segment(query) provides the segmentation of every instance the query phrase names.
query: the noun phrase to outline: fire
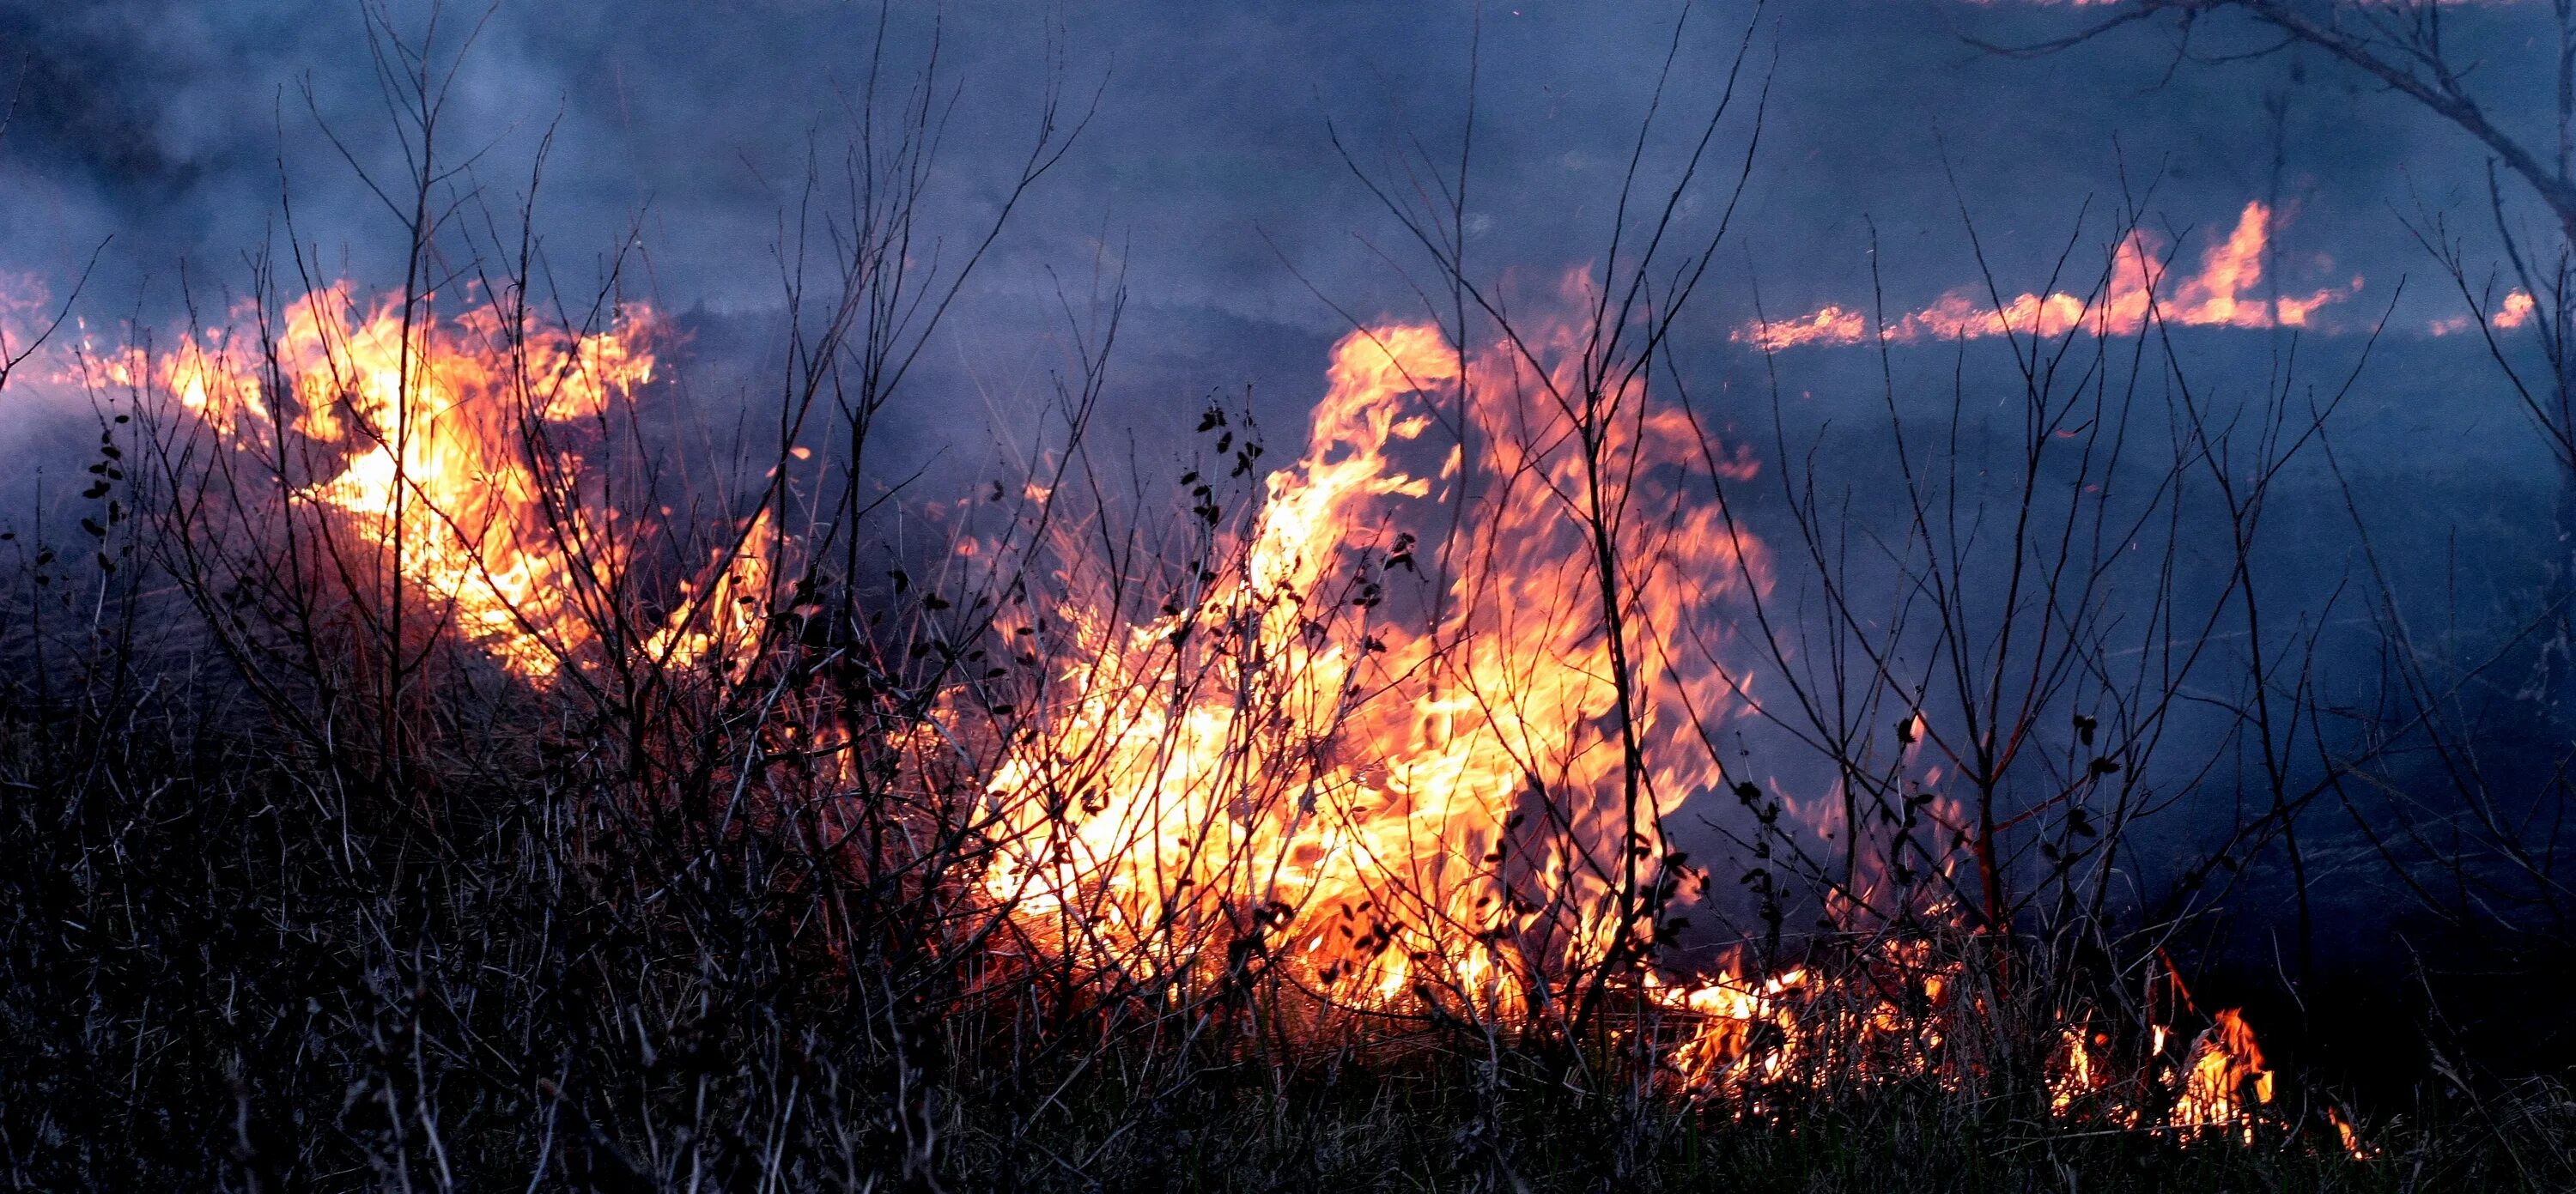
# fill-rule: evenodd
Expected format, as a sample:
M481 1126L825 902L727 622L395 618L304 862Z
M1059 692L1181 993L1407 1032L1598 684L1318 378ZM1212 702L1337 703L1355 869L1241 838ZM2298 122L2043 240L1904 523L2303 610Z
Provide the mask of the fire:
M655 375L654 344L666 331L649 306L621 305L601 331L573 331L484 302L445 318L389 295L364 303L342 284L294 300L270 330L255 334L257 311L240 310L232 325L193 332L155 360L134 351L87 355L112 384L154 383L223 443L296 475L295 498L333 513L341 530L372 546L389 575L434 599L468 639L522 678L543 680L599 648L615 577L632 565L636 536L588 481L575 442ZM648 627L643 646L653 657L710 658L741 642L776 539L764 515L660 627Z
M2194 1038L2184 1061L2182 1090L2170 1116L2170 1123L2188 1136L2233 1130L2250 1143L2252 1136L2251 1105L2269 1104L2273 1096L2273 1073L2264 1066L2264 1057L2253 1032L2234 1009L2218 1011L2210 1027Z
M2340 1107L2329 1105L2326 1109L2328 1122L2335 1132L2339 1146L2347 1157L2356 1160L2374 1160L2381 1156L2380 1150L2363 1139L2353 1121Z
M1681 1098L1766 1115L1783 1087L1928 1078L1954 1090L1982 1080L1981 1032L1952 1029L1994 1009L1952 945L1976 938L1946 902L1911 905L1881 876L1825 910L1856 944L1834 963L1753 971L1740 950L1696 976L1615 964L1663 907L1698 894L1707 878L1669 851L1661 817L1732 782L1683 732L1750 713L1756 694L1725 648L1731 620L1772 584L1766 549L1687 490L1692 466L1750 476L1751 461L1708 448L1683 412L1652 407L1640 385L1611 391L1609 499L1639 511L1614 529L1646 807L1625 817L1615 660L1586 536L1579 402L1582 340L1569 331L1462 352L1433 327L1397 324L1356 332L1338 343L1304 454L1262 480L1262 499L1234 536L1214 535L1152 616L1122 623L1115 591L1059 557L1055 599L997 628L1000 640L1051 655L1033 702L1008 708L986 792L1003 826L983 891L1048 958L1106 991L1144 979L1195 975L1230 984L1264 976L1306 1003L1301 1031L1327 1033L1336 1013L1429 1013L1499 1026L1565 1024L1578 975L1597 974L1642 1020L1630 1031L1655 1045L1667 1088ZM2120 1074L2110 1036L2069 1015L2045 1067L2049 1112L2130 1129L2246 1133L2272 1085L2251 1029L2231 1010L2195 1040L2173 1087L2170 1119L2149 1120L2156 1049ZM2189 311L2226 311L2251 249L2239 242L2208 281L2176 289ZM1948 798L1926 799L1926 828L1966 823ZM1208 525L1221 522L1205 482L1191 473ZM1417 537L1455 511L1455 539ZM1955 864L1955 846L1930 848L1927 870ZM1909 746L1928 737L1919 712L1905 721ZM1000 548L953 554L997 568Z
M2144 229L2131 229L2114 251L2109 272L2098 287L2082 296L2065 292L2023 293L2001 304L1965 289L1953 290L1933 304L1890 321L1878 334L1890 343L1988 338L2003 335L2059 337L2081 330L2099 336L2135 336L2152 321L2178 326L2305 327L2318 310L2357 292L2363 283L2356 277L2347 288L2324 288L2302 296L2259 297L2273 214L2264 203L2248 202L2229 236L2203 249L2197 272L2183 277L2166 268L2159 239ZM1805 316L1778 322L1756 321L1733 332L1731 339L1770 351L1812 344L1851 345L1868 339L1871 322L1861 311L1829 304Z
M1858 967L1829 974L1809 966L1790 966L1769 978L1746 978L1738 955L1731 954L1716 977L1682 989L1649 985L1660 1007L1683 1014L1685 1027L1668 1063L1676 1086L1688 1099L1731 1099L1741 1111L1760 1115L1769 1109L1767 1088L1931 1078L1954 1090L1961 1079L1945 1028L1965 1007L1959 991L1965 968L1959 960L1940 957L1923 941L1888 940L1867 948ZM2090 1089L2090 1070L2073 1079Z
M1825 909L1859 944L1831 966L1812 961L1757 974L1740 951L1695 976L1657 969L1652 947L1708 882L1667 840L1663 819L1702 794L1761 790L1726 773L1704 735L1754 711L1754 683L1731 628L1772 582L1768 552L1706 496L1711 474L1742 481L1756 467L1633 377L1604 367L1575 328L1461 349L1434 327L1390 323L1337 343L1305 451L1265 476L1220 412L1207 426L1260 500L1234 519L1195 473L1197 551L1157 573L1155 613L1130 617L1137 574L1103 574L1079 530L1020 545L964 538L943 553L959 569L1052 577L1044 596L1000 606L988 635L1032 667L1025 701L939 705L923 731L977 763L994 855L974 894L1048 963L1107 996L1145 980L1269 981L1299 1004L1303 1032L1406 1013L1514 1026L1570 1025L1586 992L1610 991L1675 1095L1764 1115L1783 1086L1928 1077L1956 1090L1982 1065L1960 1018L1987 1014L1990 995L1939 942L1974 938L1948 905L1897 906L1881 876ZM272 335L211 328L158 356L101 354L101 372L160 392L235 452L295 451L293 494L384 554L405 585L439 599L461 634L514 674L542 685L604 649L600 608L639 549L635 522L583 484L577 436L654 378L663 326L648 307L622 307L597 331L550 328L482 304L445 318L333 286L287 306ZM794 546L764 512L627 649L732 676L758 654L773 561ZM2229 1010L2191 1042L2162 1131L2248 1138L2273 1081L2250 1027ZM2140 1128L2136 1084L2115 1077L2111 1037L2069 1016L2045 1065L2049 1113ZM2172 294L2177 308L2232 320L2258 245L2239 238ZM1955 805L1926 795L1932 824L1961 820ZM1909 748L1928 736L1915 712L1903 731Z
M1660 818L1720 779L1710 752L1683 748L1689 719L1717 725L1748 708L1726 674L1684 662L1724 641L1728 611L1769 581L1763 547L1685 494L1704 448L1685 411L1649 407L1641 380L1599 396L1599 483L1589 478L1573 406L1542 395L1581 393L1579 342L1571 335L1461 354L1434 328L1395 324L1343 339L1303 458L1267 477L1250 527L1159 616L1123 629L1101 593L1068 593L1043 631L1065 639L1050 699L1028 720L990 786L1015 812L1015 844L986 886L1059 947L1103 968L1134 974L1190 965L1208 940L1232 941L1338 1005L1378 1005L1409 995L1477 1019L1560 1015L1565 980L1602 963L1696 876L1668 854ZM1594 502L1636 513L1603 529L1618 558L1619 628L1603 613L1599 547L1579 517ZM1408 531L1446 503L1467 508L1446 544ZM1422 443L1439 411L1461 423L1473 448ZM1617 730L1624 670L1636 758Z
M2483 325L2492 330L2513 330L2524 326L2536 311L2536 300L2528 291L2516 289L2509 292L2495 311L2484 317ZM2430 334L2439 337L2465 332L2482 323L2476 316L2462 315L2435 320L2429 327Z
M2095 1043L2082 1026L2071 1026L2061 1030L2058 1050L2052 1058L2047 1080L2052 1114L2064 1118L2074 1112L2080 1100L2092 1094L2102 1085L2104 1078L2096 1072Z

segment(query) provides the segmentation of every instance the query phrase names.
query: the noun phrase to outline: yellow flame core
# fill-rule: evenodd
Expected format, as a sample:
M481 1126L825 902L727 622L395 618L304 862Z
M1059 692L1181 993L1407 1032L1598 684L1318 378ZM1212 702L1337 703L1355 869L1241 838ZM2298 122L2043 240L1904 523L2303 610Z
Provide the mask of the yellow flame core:
M2251 1105L2269 1104L2273 1096L2273 1073L2264 1066L2264 1058L2253 1032L2235 1009L2218 1011L2211 1026L2195 1038L2185 1059L2182 1088L2169 1122L2189 1135L2231 1130L2250 1142L2252 1135Z
M1126 972L1187 966L1202 942L1268 933L1308 984L1358 1002L1415 992L1476 1015L1528 1015L1550 998L1547 981L1602 957L1664 866L1658 816L1718 779L1708 752L1677 749L1684 716L1719 724L1745 705L1716 667L1689 668L1692 634L1722 639L1725 606L1768 579L1760 545L1726 527L1710 503L1677 500L1702 444L1682 412L1651 409L1638 383L1595 395L1599 470L1586 471L1574 405L1544 397L1582 392L1572 340L1459 354L1435 328L1399 324L1352 335L1338 345L1305 455L1266 478L1266 496L1230 567L1176 612L1118 631L1104 603L1069 599L1057 615L1074 640L1053 699L991 782L1019 814L1017 847L987 882L1065 948ZM1629 817L1612 644L1596 553L1580 517L1594 501L1629 514L1605 524L1621 559L1619 621L1642 760L1636 816ZM1464 503L1457 538L1390 567L1410 507ZM1378 589L1418 575L1429 612L1408 620L1379 610ZM1465 448L1420 445L1436 414L1466 429ZM1443 461L1429 477L1405 464L1407 454Z

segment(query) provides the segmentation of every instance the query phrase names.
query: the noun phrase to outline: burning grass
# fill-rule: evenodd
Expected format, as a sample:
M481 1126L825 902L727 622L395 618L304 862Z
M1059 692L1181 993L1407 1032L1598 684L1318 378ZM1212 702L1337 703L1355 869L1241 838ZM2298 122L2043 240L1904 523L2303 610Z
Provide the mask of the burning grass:
M1964 289L1952 290L1930 305L1875 325L1876 338L1891 344L1936 343L2011 336L2056 340L2072 332L2133 337L2150 326L2263 328L2311 326L2319 311L2361 292L2363 279L2301 295L2267 295L2263 288L2267 247L2277 221L2266 203L2250 201L2227 236L2203 247L2195 270L2176 270L2156 235L2140 227L2128 230L2109 257L2108 269L2085 292L2022 292L2008 299ZM1732 339L1770 352L1810 345L1854 345L1870 340L1875 318L1869 312L1830 303L1810 313L1777 322L1758 320L1733 332ZM2519 308L2508 299L2498 317L2517 327L2531 300L2522 294ZM2464 316L2459 323L2437 323L2429 330L2437 336L2467 329Z
M1765 654L1737 638L1775 592L1773 552L1705 493L1760 469L1599 357L1576 323L1463 348L1431 326L1365 328L1338 345L1305 450L1266 474L1255 429L1213 406L1160 555L1101 554L1116 512L1078 503L1071 457L955 518L924 582L900 567L836 626L809 530L773 535L780 506L713 526L715 566L651 594L639 559L705 557L614 487L612 416L646 395L658 325L639 307L585 333L473 306L451 320L330 288L290 303L272 346L254 320L92 368L140 419L109 435L160 467L160 560L235 665L261 673L273 729L189 726L180 755L125 741L165 700L76 719L93 776L183 775L198 797L174 822L221 844L188 878L233 951L133 988L186 1004L249 981L267 1019L153 1067L242 1182L318 1179L335 1161L662 1183L692 1171L819 1174L827 1157L916 1180L1229 1185L1297 1171L1498 1184L1836 1174L1853 1189L1932 1163L1957 1177L2106 1163L2332 1187L2372 1183L2395 1143L2326 1100L2290 1105L2238 1011L2194 1008L2171 967L2075 958L2041 923L1986 912L1970 805L1943 790L1942 732L1912 712L1883 786L1913 793L1846 828L1826 803L1741 777L1714 744L1766 700ZM85 836L122 800L29 747L52 713L19 722L21 788L84 792L63 812L21 803L11 831L56 863L25 905L59 911L74 935L20 955L170 949L178 906L103 926ZM1743 884L1766 908L1767 938L1691 949L1687 917L1726 906L1672 838L1675 816L1714 795L1742 806ZM319 1137L263 1142L250 1132L350 1066L366 1073ZM408 732L318 739L298 713L373 697ZM297 982L254 959L279 953L337 973L333 1009L286 1007ZM391 694L329 648L374 636L413 676ZM115 866L115 894L178 861L164 829ZM86 1056L125 1031L55 1027L43 1057ZM703 1093L667 1160L650 1153L688 1082ZM289 1038L329 1059L277 1071L253 1057ZM1838 839L1858 867L1839 876L1791 861ZM470 716L522 727L472 747L446 727ZM1820 931L1781 937L1786 905L1821 913ZM73 1121L38 1111L38 1140L78 1139ZM1427 1131L1446 1148L1367 1148ZM516 1118L447 1108L463 1092ZM28 1090L82 1085L59 1067Z
M1480 284L1462 262L1466 209L1372 185L1431 259L1442 317L1358 324L1331 350L1303 446L1279 462L1242 406L1210 403L1163 484L1091 450L1122 294L1082 326L1027 463L969 494L886 494L875 422L973 265L924 264L912 224L942 117L927 73L885 136L857 138L846 208L817 214L841 258L826 285L789 291L773 435L718 460L671 459L671 323L607 285L588 303L540 302L533 267L387 291L267 273L217 324L114 344L9 328L7 382L88 399L100 431L74 549L26 543L10 649L32 664L0 701L0 895L0 1174L20 1188L1276 1188L1320 1182L1486 1189L2416 1188L2429 1182L2548 1188L2573 1173L2564 1092L2445 1076L2443 1095L2360 1118L2260 1042L2246 1009L2198 1002L2175 952L2203 885L2296 838L2300 810L2362 769L2319 738L2316 698L2262 654L2314 652L2314 627L2265 631L2254 543L2270 479L2320 435L2282 390L2235 411L2186 396L2146 419L2140 379L2183 376L2144 333L2167 325L2296 326L2342 291L2251 305L2269 214L2259 206L2169 287L2132 212L2093 297L1941 303L1889 335L1999 340L2021 382L1997 404L1949 394L1945 446L1927 451L1891 396L1873 507L1793 442L1776 392L1767 445L1694 382L1677 319L1721 238L1666 240L1736 97L1730 74L1657 201L1628 177L1607 262L1528 296ZM2214 774L2259 797L2212 852L2161 876L2138 828ZM435 55L388 75L431 203ZM999 224L1080 128L1052 92ZM1759 350L1861 337L1839 314L1738 336ZM2168 761L2167 733L2204 704L2226 709L2206 757ZM491 247L421 216L410 260ZM2182 578L2218 542L2235 565L2204 590ZM0 322L51 318L30 294L0 298Z

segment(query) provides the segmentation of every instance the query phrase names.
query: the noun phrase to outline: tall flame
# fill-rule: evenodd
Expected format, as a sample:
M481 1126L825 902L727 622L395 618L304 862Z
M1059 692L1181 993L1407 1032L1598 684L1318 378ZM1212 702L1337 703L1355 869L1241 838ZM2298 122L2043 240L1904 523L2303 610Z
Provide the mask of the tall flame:
M1738 480L1754 466L1709 445L1686 411L1654 407L1635 382L1584 391L1602 375L1572 328L1461 352L1432 327L1401 324L1364 329L1337 343L1305 453L1264 480L1264 499L1239 537L1184 568L1160 614L1121 624L1115 586L1067 582L1047 612L999 629L1006 641L1055 649L1039 701L1011 718L987 791L1005 828L984 890L1048 955L1101 988L1188 972L1234 982L1260 969L1316 1002L1308 1028L1336 1009L1422 1008L1499 1024L1563 1023L1573 984L1653 932L1651 891L1685 898L1703 878L1670 853L1661 818L1729 780L1700 734L1752 709L1750 681L1729 655L1732 620L1772 585L1767 551L1688 485L1713 467ZM1920 936L1889 935L1865 947L1856 967L1751 973L1739 951L1697 977L1675 979L1642 967L1615 981L1643 1007L1675 1021L1658 1064L1684 1098L1732 1098L1741 1113L1765 1114L1775 1085L1927 1077L1955 1085L1979 1062L1948 1027L1983 1006L1962 962ZM2249 1127L2272 1082L2250 1028L2232 1011L2195 1039L2162 1129L2190 1136ZM2070 1019L2046 1071L2050 1112L2142 1129L2143 1084L2113 1077L2109 1039ZM2188 310L2227 312L2251 248L2238 242L2207 280L2176 291ZM1619 629L1598 602L1603 539L1585 534L1592 510L1624 510L1607 529ZM1387 612L1398 576L1422 578L1418 621ZM1640 753L1632 765L1617 730L1623 662ZM1846 925L1873 922L1865 894L1827 909ZM1423 544L1413 532L1456 512L1454 538ZM1905 909L1920 924L1955 920L1953 907ZM1935 800L1926 817L1959 821L1957 807ZM1633 775L1644 802L1631 816L1624 787Z
M1072 594L1055 612L1071 641L1054 700L1028 724L991 784L1019 813L1019 842L987 886L1094 963L1127 971L1183 965L1206 936L1260 941L1303 981L1342 1000L1386 1000L1409 990L1473 1015L1534 1015L1554 996L1548 981L1600 962L1655 897L1683 879L1668 866L1659 818L1719 778L1709 751L1682 749L1688 718L1713 726L1745 707L1727 675L1681 663L1726 635L1726 609L1769 582L1762 546L1726 525L1711 503L1680 501L1703 444L1684 411L1648 407L1641 381L1596 391L1595 453L1585 454L1577 404L1540 397L1583 393L1579 347L1572 335L1460 354L1434 328L1394 324L1350 335L1337 345L1306 453L1265 480L1265 499L1225 570L1159 617L1120 631L1100 594ZM1397 581L1435 571L1406 530L1443 502L1467 507L1455 539L1420 549L1449 568L1423 585L1421 623L1381 611ZM1617 554L1617 641L1599 598L1604 543ZM1424 450L1436 409L1465 429L1464 446ZM1632 766L1618 729L1623 672L1640 756ZM1579 516L1594 503L1617 514L1594 539ZM1430 476L1400 458L1446 456Z

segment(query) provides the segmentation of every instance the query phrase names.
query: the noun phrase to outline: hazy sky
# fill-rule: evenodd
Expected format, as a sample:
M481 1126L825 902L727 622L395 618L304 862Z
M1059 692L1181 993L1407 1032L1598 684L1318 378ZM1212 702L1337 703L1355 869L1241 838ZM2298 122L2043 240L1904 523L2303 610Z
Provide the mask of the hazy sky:
M1685 27L1670 113L1704 111L1750 21L1770 99L1750 188L1713 308L1741 316L1757 279L1767 307L1785 309L1866 295L1865 221L1875 221L1892 290L1923 299L1970 279L1959 199L2008 277L2029 277L2070 233L2079 207L2155 182L2154 215L2174 227L2222 226L2246 200L2277 194L2288 214L2285 282L2327 283L2361 272L2378 288L2426 265L2392 213L2424 201L2478 215L2479 159L2462 137L2341 70L2296 54L2228 64L2180 60L2170 27L2140 27L2040 61L1994 57L1962 40L2035 41L2094 18L2060 6L1938 0L1775 0L1700 4ZM970 225L1025 143L1051 44L1079 104L1101 87L1098 117L1007 242L988 283L1000 291L1045 289L1045 269L1088 271L1102 243L1122 254L1139 301L1327 329L1336 319L1306 285L1363 308L1400 302L1391 269L1370 249L1393 231L1332 150L1328 120L1368 165L1383 169L1409 137L1445 157L1456 144L1476 7L1462 0L1421 3L962 3L894 6L896 58L916 57L936 19L957 109L942 159L940 214ZM16 119L0 149L0 265L56 278L108 240L97 301L166 305L183 260L198 283L224 283L292 201L303 239L360 274L381 268L391 225L323 134L326 127L372 167L390 165L387 120L358 4L282 0L0 0L0 93L16 92ZM776 301L770 248L810 147L838 144L867 77L877 9L825 0L501 0L458 72L445 139L505 214L526 189L537 138L553 132L539 221L560 270L584 272L639 218L664 302L750 309ZM1674 3L1529 2L1484 6L1473 206L1484 261L1551 272L1595 257L1617 172L1680 10ZM2537 15L2530 4L2464 11L2452 36L2480 52L2502 115L2539 115L2540 61L2505 27ZM473 0L450 0L443 47L483 14ZM2192 47L2213 58L2246 39L2213 28ZM397 27L425 29L425 0L391 4Z

